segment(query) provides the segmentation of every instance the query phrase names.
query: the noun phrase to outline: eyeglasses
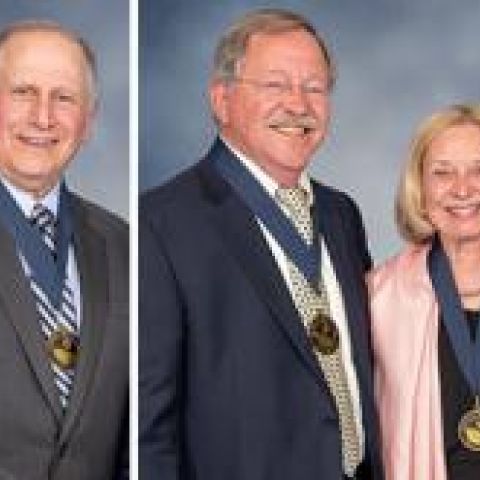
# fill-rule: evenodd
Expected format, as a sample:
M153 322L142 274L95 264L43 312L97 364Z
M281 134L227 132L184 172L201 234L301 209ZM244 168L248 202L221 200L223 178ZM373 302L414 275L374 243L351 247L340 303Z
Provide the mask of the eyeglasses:
M291 81L275 79L267 79L263 80L241 77L235 77L234 81L251 85L258 89L261 93L268 97L279 97L290 94L294 91L294 86ZM325 96L329 93L329 86L325 82L313 81L304 82L299 85L301 92L306 96L312 99L319 99Z

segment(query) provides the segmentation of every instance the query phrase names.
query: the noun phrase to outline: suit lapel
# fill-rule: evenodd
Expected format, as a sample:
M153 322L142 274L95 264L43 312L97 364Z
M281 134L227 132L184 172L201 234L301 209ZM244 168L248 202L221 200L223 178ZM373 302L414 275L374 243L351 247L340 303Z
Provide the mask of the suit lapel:
M82 305L80 335L80 355L74 382L59 441L59 445L66 439L81 409L93 380L104 335L105 321L108 314L108 270L105 241L88 223L84 211L80 209L78 204L72 201L72 213L73 219L75 256L80 278Z
M0 257L2 261L2 268L7 274L0 275L0 300L4 306L7 314L6 316L16 331L29 363L36 378L57 421L60 422L63 414L59 399L58 390L55 384L53 375L45 348L45 339L40 330L39 320L33 296L30 290L30 286L18 257L16 245L4 228L0 226Z
M236 258L240 267L272 313L272 317L285 333L289 341L300 357L322 386L324 385L323 375L313 352L301 320L291 298L290 293L254 216L235 194L230 187L216 172L208 160L203 162L201 169L206 196L210 207L209 211L211 220L223 241ZM211 154L229 154L224 146L217 144Z

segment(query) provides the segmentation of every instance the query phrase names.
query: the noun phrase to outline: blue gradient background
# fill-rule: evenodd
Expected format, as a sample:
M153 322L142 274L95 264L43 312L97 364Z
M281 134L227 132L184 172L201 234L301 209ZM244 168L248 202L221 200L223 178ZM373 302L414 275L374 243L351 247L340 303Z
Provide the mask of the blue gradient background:
M35 18L55 20L80 33L94 49L97 56L100 88L100 107L90 140L75 158L68 171L68 181L71 188L84 196L127 218L129 200L129 0L2 0L0 27L12 21Z
M307 0L264 2L252 1L139 0L139 28L140 67L139 78L139 178L141 191L163 182L196 160L207 150L215 131L211 120L205 91L214 48L219 35L234 18L251 8L272 6L292 8L306 15L326 37L338 66L339 78L333 98L333 119L329 138L314 160L311 169L313 176L348 192L356 199L362 209L373 253L377 262L402 246L393 221L393 201L398 177L415 125L434 110L454 102L479 100L480 61L478 51L480 8L479 0L418 0L371 0L363 2L351 0Z

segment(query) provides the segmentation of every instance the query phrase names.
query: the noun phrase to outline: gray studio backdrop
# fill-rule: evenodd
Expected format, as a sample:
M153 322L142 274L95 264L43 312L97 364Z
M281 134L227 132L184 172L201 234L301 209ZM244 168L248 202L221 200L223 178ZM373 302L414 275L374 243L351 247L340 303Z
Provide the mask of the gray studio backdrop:
M90 141L80 152L69 168L68 181L73 190L115 212L124 218L128 218L129 192L129 0L1 0L1 12L0 27L11 21L36 18L54 20L79 32L93 47L97 55L100 86L100 107Z
M219 34L233 18L251 8L273 6L292 8L308 16L327 37L338 66L339 77L333 99L333 121L328 141L318 154L311 168L314 177L347 191L356 199L362 210L375 260L379 261L398 250L402 243L396 232L393 217L393 199L399 173L415 126L430 112L453 102L479 100L480 67L478 53L478 31L480 24L480 2L476 0L366 0L306 0L265 2L232 0L210 1L186 0L140 0L139 151L139 178L141 191L161 183L194 162L208 147L214 134L205 92L213 50Z

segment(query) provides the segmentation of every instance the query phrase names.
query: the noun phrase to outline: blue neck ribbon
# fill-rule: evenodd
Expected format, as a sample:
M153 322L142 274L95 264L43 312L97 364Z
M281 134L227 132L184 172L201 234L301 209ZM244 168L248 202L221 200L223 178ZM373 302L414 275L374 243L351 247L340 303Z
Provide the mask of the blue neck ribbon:
M63 285L65 276L69 245L72 239L73 230L72 226L68 192L63 183L60 190L58 216L56 235L56 259L43 240L39 229L29 221L3 184L0 181L0 222L13 238L18 249L25 259L29 267L32 276L41 287L54 306L60 307Z
M480 335L476 334L476 340L472 342L458 291L456 287L448 258L442 246L440 239L436 236L432 244L427 261L428 269L432 283L440 308L442 320L444 324L460 368L473 394L477 396L480 392Z
M318 238L317 228L314 228L314 240L311 245L305 242L293 223L272 198L264 188L238 159L226 153L211 157L212 164L217 171L232 188L255 216L259 218L276 240L289 258L312 286L316 289L318 284L320 248Z

